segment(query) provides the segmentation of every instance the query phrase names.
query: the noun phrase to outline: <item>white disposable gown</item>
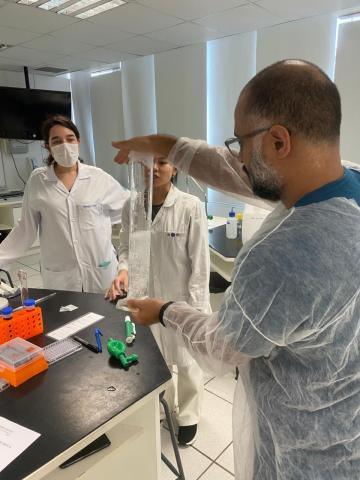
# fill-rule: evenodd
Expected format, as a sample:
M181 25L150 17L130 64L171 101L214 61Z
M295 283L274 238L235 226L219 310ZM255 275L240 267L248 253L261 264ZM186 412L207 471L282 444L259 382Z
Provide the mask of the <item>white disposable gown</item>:
M52 289L93 292L104 292L116 274L117 264L116 253L111 241L111 224L120 223L122 206L129 195L114 178L102 170L79 162L78 167L78 174L70 193L55 174L53 165L39 168L33 171L27 183L24 194L21 219L0 246L0 265L4 266L22 256L33 243L39 232L40 248L41 274L45 288Z
M359 478L360 473L360 341L360 291L359 287L360 247L360 208L356 201L341 196L288 209L281 204L266 218L259 231L245 245L236 259L232 284L219 311L209 315L197 311L182 301L169 306L164 315L165 324L180 336L201 366L221 373L234 365L240 366L240 377L235 391L233 416L235 471L237 480L351 480ZM194 143L181 138L169 157L178 168L185 161L191 174L200 171L199 179L225 189L228 183L235 189L236 181L224 159L225 149L210 150L203 142ZM238 192L248 194L241 171L237 178Z

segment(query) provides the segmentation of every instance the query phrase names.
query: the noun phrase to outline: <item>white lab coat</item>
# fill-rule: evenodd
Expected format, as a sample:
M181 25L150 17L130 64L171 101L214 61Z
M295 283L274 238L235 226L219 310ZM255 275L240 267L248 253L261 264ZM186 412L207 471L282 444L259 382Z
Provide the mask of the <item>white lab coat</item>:
M209 288L210 263L208 241L208 232L206 216L200 200L195 196L179 191L176 187L172 186L161 209L157 214L152 224L150 274L149 296L169 300L183 300L199 310L206 313L210 313ZM195 362L184 347L179 345L172 330L159 325L152 325L152 331L168 365L187 366ZM123 240L119 250L119 263L118 270L128 269L129 206L131 202L126 202L123 209L122 224L125 231Z
M21 220L0 246L0 265L2 266L21 257L34 242L38 232L40 240L40 250L41 272L45 288L92 292L103 292L108 287L116 273L117 264L116 253L111 241L111 224L120 223L122 206L129 195L114 178L102 170L79 162L78 174L70 193L55 174L53 165L39 168L33 171L27 183L24 194Z

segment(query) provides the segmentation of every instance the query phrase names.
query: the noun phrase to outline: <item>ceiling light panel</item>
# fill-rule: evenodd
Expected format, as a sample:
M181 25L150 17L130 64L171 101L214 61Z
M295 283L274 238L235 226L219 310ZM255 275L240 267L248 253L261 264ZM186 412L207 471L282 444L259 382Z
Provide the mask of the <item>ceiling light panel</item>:
M84 19L102 13L106 11L117 7L124 4L125 2L121 0L112 0L112 1L105 3L94 8L75 15L74 16L78 18Z
M40 8L46 10L65 15L72 16L79 18L87 18L104 12L122 5L127 2L123 0L18 0L16 3Z
M68 0L51 0L47 2L40 5L38 7L46 10L50 10L58 7L65 3L67 3Z
M91 8L94 4L104 3L104 1L94 0L80 0L65 8L58 11L60 12L57 12L62 14L69 15L70 15L77 11L82 10L87 10Z
M31 5L37 2L39 0L19 0L17 3L25 5Z

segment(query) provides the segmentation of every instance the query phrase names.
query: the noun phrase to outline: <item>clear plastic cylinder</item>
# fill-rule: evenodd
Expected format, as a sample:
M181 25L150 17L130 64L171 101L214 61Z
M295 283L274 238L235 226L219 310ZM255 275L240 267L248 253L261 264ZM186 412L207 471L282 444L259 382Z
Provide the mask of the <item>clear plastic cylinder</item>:
M19 270L17 274L19 281L19 285L20 289L21 297L22 304L24 304L24 301L29 298L29 296L27 284L27 274L25 271L21 270Z
M143 298L149 295L150 254L152 215L153 164L153 157L148 155L130 152L128 165L129 173L130 198L129 221L129 256L128 264L129 286L127 298ZM127 303L120 300L118 304L118 308L122 308Z

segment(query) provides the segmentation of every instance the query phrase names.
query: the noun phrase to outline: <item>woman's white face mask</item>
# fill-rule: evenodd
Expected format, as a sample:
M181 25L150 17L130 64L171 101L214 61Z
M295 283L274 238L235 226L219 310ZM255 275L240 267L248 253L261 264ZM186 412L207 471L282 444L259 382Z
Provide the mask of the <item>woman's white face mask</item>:
M58 145L51 147L51 153L55 160L58 165L65 167L71 167L75 165L78 160L79 154L79 143L63 143Z

